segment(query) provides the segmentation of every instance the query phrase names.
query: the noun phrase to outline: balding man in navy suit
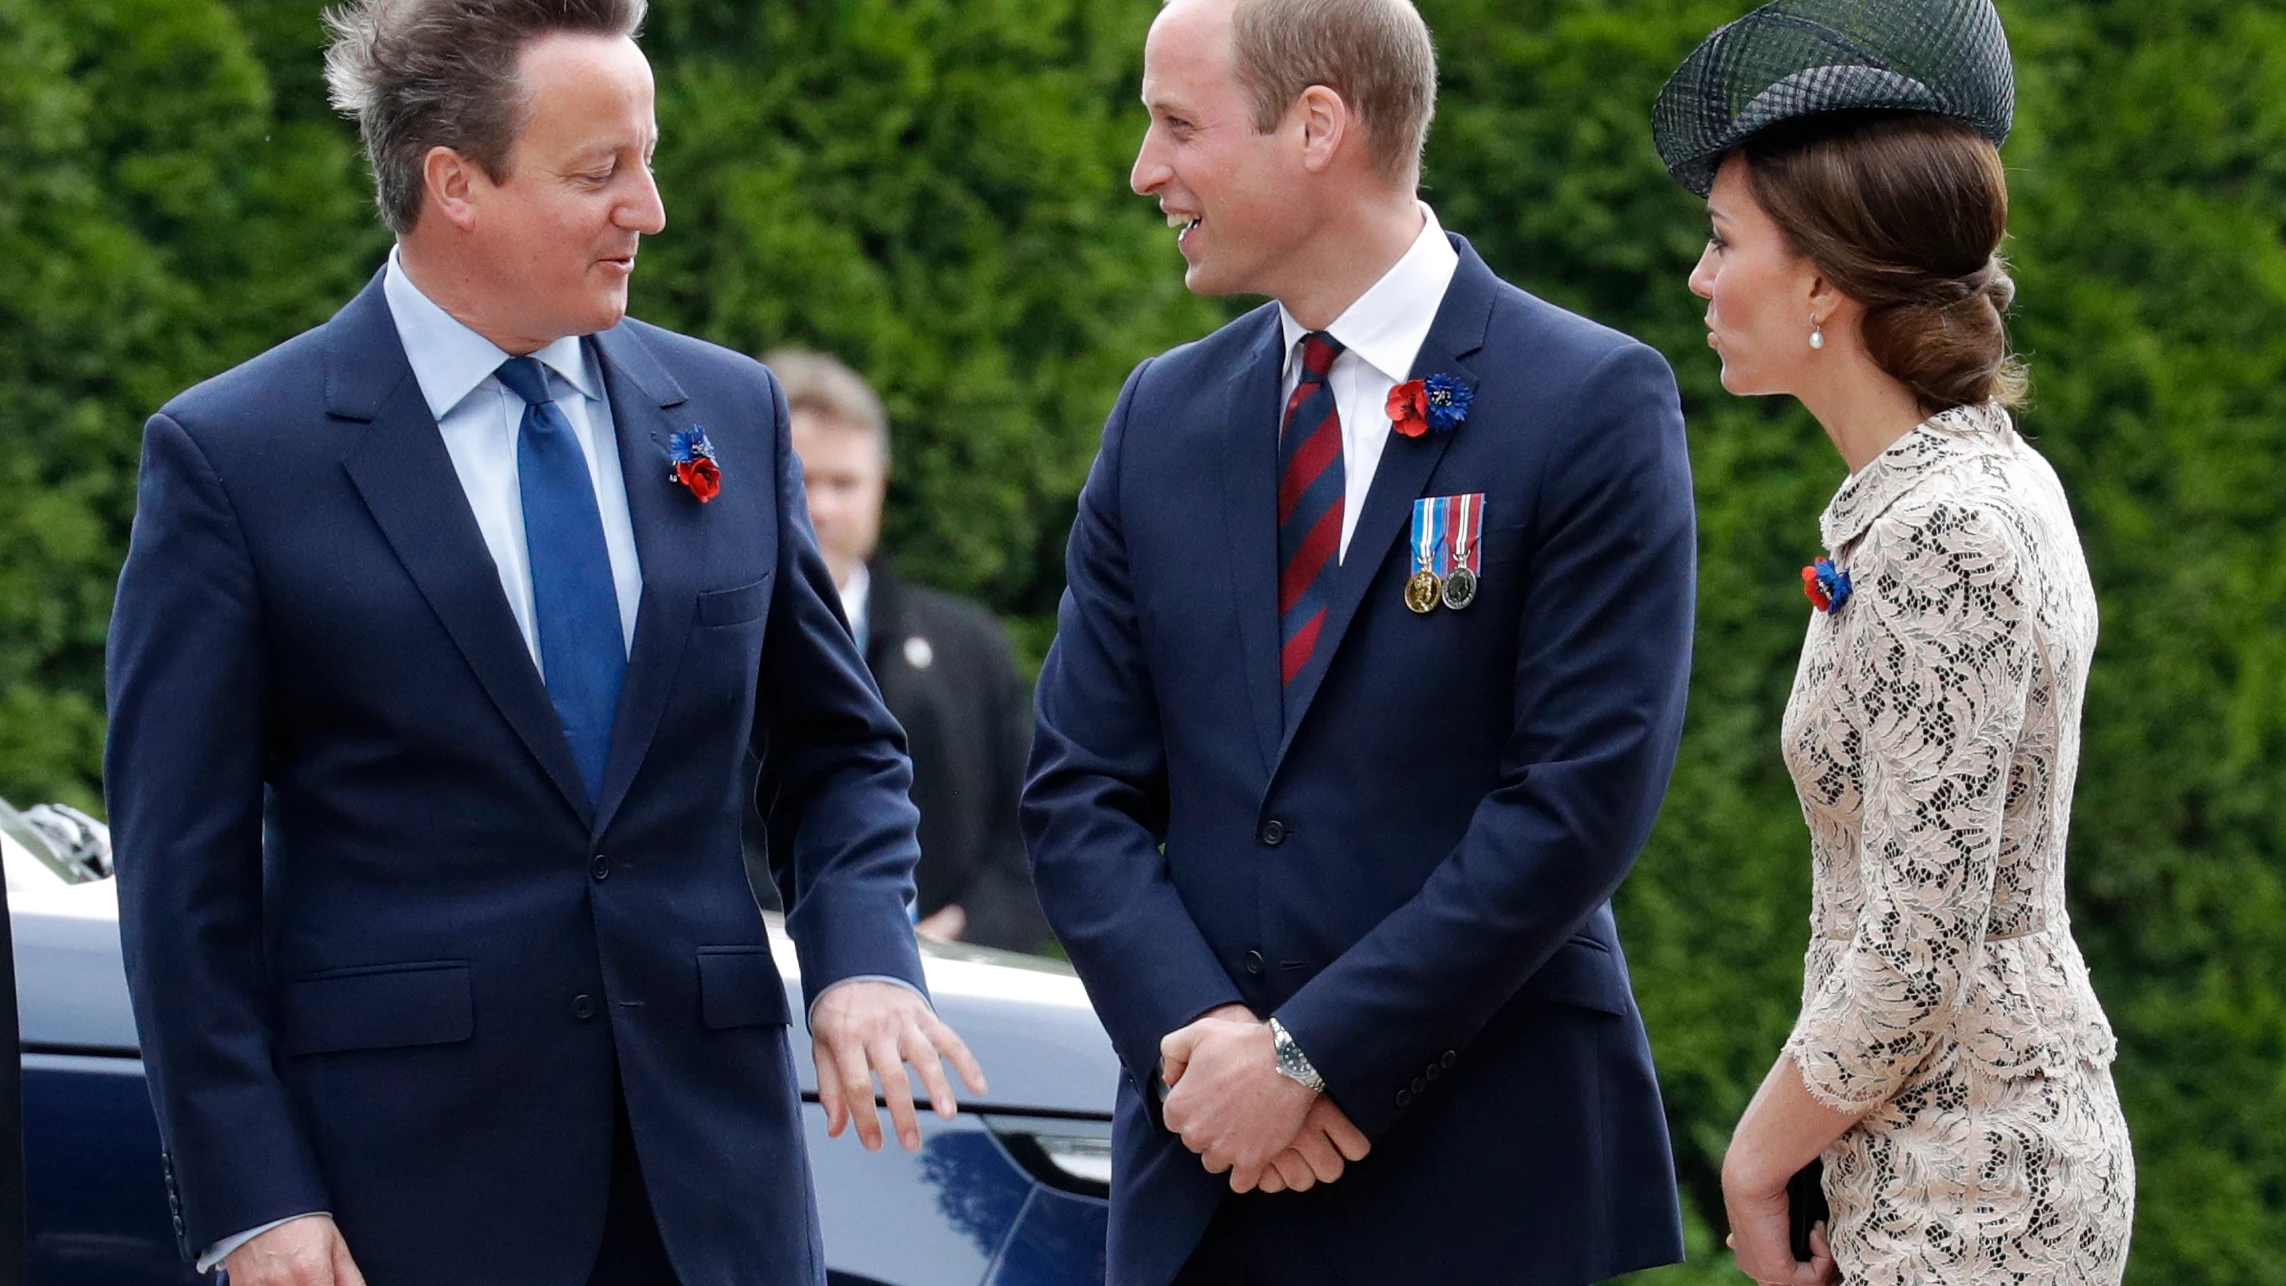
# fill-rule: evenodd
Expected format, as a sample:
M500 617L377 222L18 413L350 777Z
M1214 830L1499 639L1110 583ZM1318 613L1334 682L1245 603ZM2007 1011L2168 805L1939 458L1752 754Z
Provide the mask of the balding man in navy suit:
M1072 531L1059 636L1043 670L1025 822L1042 904L1101 1012L1128 1073L1117 1102L1110 1256L1114 1283L1586 1283L1681 1258L1679 1210L1661 1099L1609 903L1650 832L1676 756L1686 696L1694 595L1693 497L1676 386L1656 352L1505 284L1415 196L1436 78L1430 37L1408 0L1173 0L1148 37L1143 94L1152 118L1132 178L1176 226L1193 291L1267 294L1276 301L1136 369L1114 407Z

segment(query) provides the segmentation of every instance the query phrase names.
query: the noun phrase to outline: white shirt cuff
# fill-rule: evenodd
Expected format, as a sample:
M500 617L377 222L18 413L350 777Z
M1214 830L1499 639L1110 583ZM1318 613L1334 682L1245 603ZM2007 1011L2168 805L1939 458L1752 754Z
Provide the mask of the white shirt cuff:
M805 1021L814 1020L815 1007L835 989L857 982L879 982L892 984L912 992L923 999L925 1005L929 1003L928 995L905 979L884 975L856 975L836 982L821 991L811 1004Z
M209 1248L197 1261L196 1271L201 1274L213 1272L234 1252L257 1237L287 1223L300 1219L319 1217L330 1217L330 1213L321 1211L286 1217L223 1239Z

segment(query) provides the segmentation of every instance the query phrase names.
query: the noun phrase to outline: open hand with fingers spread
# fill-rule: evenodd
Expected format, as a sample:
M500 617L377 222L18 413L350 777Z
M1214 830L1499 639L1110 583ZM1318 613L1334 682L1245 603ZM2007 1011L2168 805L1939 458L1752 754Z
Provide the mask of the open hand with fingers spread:
M287 1221L251 1239L228 1256L224 1264L229 1282L236 1286L365 1286L365 1280L354 1262L334 1220L329 1215L315 1214Z
M988 1088L982 1069L958 1035L937 1017L919 993L892 983L858 979L831 987L817 999L811 1017L812 1047L817 1070L819 1099L827 1114L827 1135L835 1138L853 1121L861 1143L869 1150L879 1150L884 1136L876 1109L875 1078L899 1142L908 1151L918 1151L921 1142L908 1063L918 1074L934 1110L945 1120L957 1116L957 1101L942 1064L949 1060L972 1093L983 1094Z

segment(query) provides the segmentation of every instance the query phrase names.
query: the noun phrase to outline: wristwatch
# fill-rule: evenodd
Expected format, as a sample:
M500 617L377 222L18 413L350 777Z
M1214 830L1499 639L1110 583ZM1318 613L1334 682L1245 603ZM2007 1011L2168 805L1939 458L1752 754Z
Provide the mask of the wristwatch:
M1277 1060L1277 1071L1315 1093L1325 1093L1327 1086L1323 1078L1316 1070L1287 1029L1275 1016L1266 1023L1273 1039Z

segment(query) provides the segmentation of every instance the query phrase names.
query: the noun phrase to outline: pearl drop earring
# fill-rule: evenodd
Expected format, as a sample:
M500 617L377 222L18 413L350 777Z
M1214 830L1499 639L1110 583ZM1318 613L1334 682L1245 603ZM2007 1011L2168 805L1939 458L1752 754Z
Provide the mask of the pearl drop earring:
M1825 345L1825 338L1820 324L1814 323L1812 333L1809 340L1810 347L1814 350L1822 350Z

